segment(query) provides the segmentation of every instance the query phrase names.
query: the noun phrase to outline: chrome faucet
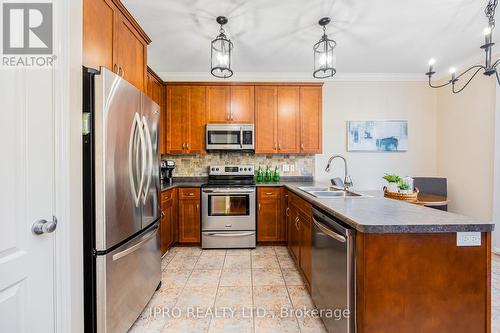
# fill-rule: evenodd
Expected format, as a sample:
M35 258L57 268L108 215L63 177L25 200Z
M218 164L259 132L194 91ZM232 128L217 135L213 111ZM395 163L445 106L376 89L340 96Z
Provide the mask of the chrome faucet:
M329 158L328 163L325 169L326 172L329 172L332 161L336 158L341 158L344 162L344 172L345 170L344 179L344 190L348 192L353 185L353 183L348 173L348 165L347 161L343 156L339 155L334 155Z

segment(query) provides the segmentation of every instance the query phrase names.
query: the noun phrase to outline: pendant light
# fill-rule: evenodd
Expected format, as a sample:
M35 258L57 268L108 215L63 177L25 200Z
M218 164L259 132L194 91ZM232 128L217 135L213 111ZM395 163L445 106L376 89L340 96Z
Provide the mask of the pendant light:
M318 23L323 29L323 35L319 41L313 46L314 56L314 68L313 77L320 79L331 77L337 72L334 66L336 58L333 51L337 43L333 40L328 38L326 34L326 27L331 21L329 17L325 17L320 19Z
M222 78L228 78L232 76L233 72L231 68L231 56L233 45L231 41L226 37L223 27L228 22L227 18L223 16L219 16L216 20L220 27L219 34L211 43L211 72L215 77Z

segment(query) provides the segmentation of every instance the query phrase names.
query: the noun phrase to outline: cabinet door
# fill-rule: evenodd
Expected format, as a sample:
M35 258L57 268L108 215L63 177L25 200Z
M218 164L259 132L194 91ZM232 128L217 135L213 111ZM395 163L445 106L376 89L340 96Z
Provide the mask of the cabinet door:
M259 154L277 153L277 88L272 86L257 86L255 89L255 106L256 142L255 152Z
M303 273L306 279L309 284L311 283L312 265L312 233L312 220L310 216L307 216L301 212L299 213L300 235L300 266Z
M258 199L257 241L262 242L270 241L271 242L276 242L281 240L281 188L270 188L262 187L257 190Z
M207 123L226 123L230 121L230 101L231 91L229 86L210 86L206 88L207 90Z
M115 62L118 66L118 74L141 90L145 92L145 82L144 84L146 69L146 45L142 41L135 29L130 23L125 16L118 12L116 16L115 32L114 55Z
M83 65L92 68L97 69L101 66L105 67L110 70L114 71L113 60L114 16L116 8L111 0L83 0L83 7Z
M299 104L299 87L278 87L278 106L277 110L278 114L278 132L278 152L283 154L290 153L299 153L300 137L300 127Z
M162 255L173 245L174 241L173 225L175 221L174 200L173 194L173 190L162 193L161 200L161 207L163 214L161 221L160 228L160 246Z
M167 115L167 132L166 149L168 154L181 154L185 152L184 148L186 140L185 140L186 116L188 108L189 96L189 87L183 86L167 86L167 107L166 111Z
M189 118L186 136L187 146L189 153L194 154L202 154L206 153L205 148L205 136L206 114L206 87L200 86L191 86L189 94L189 110L187 118Z
M322 87L300 87L300 152L310 154L318 154L322 152Z
M231 99L230 114L230 122L239 124L250 123L250 124L254 123L254 86L231 86L231 94L230 101Z
M178 239L179 243L200 243L200 190L192 188L183 188L179 189L178 212Z

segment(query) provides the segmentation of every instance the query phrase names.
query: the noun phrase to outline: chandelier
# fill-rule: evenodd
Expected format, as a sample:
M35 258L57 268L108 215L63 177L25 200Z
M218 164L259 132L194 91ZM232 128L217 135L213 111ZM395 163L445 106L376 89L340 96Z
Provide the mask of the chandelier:
M222 78L228 78L232 76L233 72L231 68L231 56L233 45L230 39L228 39L223 28L224 25L227 24L228 20L225 16L220 16L215 19L220 26L219 34L211 43L211 72L215 77Z
M495 75L499 84L500 84L500 78L497 69L498 64L500 63L500 59L496 61L492 64L492 48L494 44L492 41L492 33L495 26L495 11L499 0L489 0L489 1L485 9L485 14L488 20L488 27L484 30L485 42L480 48L485 51L485 65L476 65L469 68L457 76L455 68L450 68L451 79L446 83L439 85L434 85L431 81L432 76L436 73L434 70L435 59L431 59L429 62L429 69L426 74L429 79L429 86L433 88L440 88L451 84L452 92L456 94L459 93L466 88L468 84L472 81L479 71L483 70L483 74L488 76ZM457 84L460 79L469 72L473 73L465 82L463 85Z
M334 68L335 58L333 51L337 43L333 40L328 38L326 34L326 27L330 22L330 17L325 17L320 19L318 23L323 29L323 34L320 40L313 46L314 56L314 68L313 77L319 79L331 77L336 74L336 69Z

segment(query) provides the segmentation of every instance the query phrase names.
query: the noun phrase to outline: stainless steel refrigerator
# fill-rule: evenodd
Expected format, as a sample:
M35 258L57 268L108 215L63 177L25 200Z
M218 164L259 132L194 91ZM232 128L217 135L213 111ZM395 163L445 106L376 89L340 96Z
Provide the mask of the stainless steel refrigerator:
M161 262L159 232L159 191L160 185L159 174L158 135L160 108L148 97L121 77L106 69L96 70L83 68L83 154L84 262L85 332L126 332L141 313L160 283L161 277Z

